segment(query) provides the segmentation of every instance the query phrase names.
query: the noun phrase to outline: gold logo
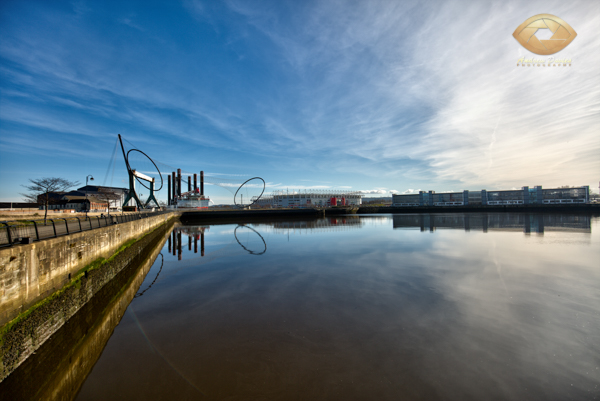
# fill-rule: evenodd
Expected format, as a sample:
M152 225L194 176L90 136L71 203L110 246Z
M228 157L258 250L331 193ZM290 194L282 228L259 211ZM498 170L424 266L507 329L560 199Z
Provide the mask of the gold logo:
M539 14L528 19L524 22L514 31L513 35L522 46L531 52L541 55L548 55L556 53L568 46L575 38L577 34L571 26L560 18L549 14ZM544 29L548 29L553 35L548 39L538 39L535 35L539 30L540 34Z

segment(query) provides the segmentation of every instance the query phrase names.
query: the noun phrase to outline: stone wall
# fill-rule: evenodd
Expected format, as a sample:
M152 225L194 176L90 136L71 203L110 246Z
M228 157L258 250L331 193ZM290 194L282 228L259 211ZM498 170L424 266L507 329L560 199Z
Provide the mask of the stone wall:
M146 260L155 249L163 244L167 235L176 219L174 215L161 215L145 220L155 219L149 223L147 231L138 233L142 238L125 243L122 247L115 250L110 258L87 265L85 269L73 277L69 282L18 317L4 326L0 334L0 383L18 367L56 332L93 299L99 300L104 297L95 297L97 294L115 283L114 279L122 272L129 268L137 268L139 264ZM120 233L124 236L124 226L135 222L121 224ZM137 227L141 230L143 226L134 225L128 228L133 232ZM154 229L150 228L154 224Z
M152 230L178 214L168 213L130 222L45 240L25 245L18 245L8 248L0 249L0 327L35 304L59 290L73 278L79 270L100 258L108 258L123 244Z
M124 261L136 254L128 265L106 284L57 331L39 348L25 360L0 383L0 392L8 399L16 400L20 399L45 400L74 399L80 387L85 380L103 351L105 346L156 259L171 231L171 223L158 228L153 232L115 257ZM16 360L16 351L27 352L23 345L35 343L28 340L27 335L18 337L13 334L6 339L14 346L0 346L0 360ZM82 278L80 288L92 285L92 281L101 281L95 271L90 271L87 277ZM8 363L4 371L0 373L0 378L8 374L13 366ZM65 303L70 302L64 297Z

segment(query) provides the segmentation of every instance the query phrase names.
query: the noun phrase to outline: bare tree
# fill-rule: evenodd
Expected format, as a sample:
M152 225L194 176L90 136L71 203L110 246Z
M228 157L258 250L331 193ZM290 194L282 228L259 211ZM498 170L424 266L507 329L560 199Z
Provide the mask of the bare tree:
M29 179L30 185L21 185L28 190L28 193L21 194L25 199L26 201L43 204L45 212L44 217L44 224L47 218L48 205L58 200L54 193L64 191L74 186L79 185L79 182L75 181L70 181L62 178L54 177L45 177L47 178L33 179Z

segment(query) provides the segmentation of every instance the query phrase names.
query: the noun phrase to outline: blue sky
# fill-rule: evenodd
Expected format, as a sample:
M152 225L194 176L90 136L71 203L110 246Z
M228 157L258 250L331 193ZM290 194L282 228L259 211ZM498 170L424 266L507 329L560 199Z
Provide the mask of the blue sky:
M126 186L126 169L119 153L113 174L110 165L118 133L159 162L167 174L172 166L192 173L204 170L210 179L225 177L232 182L255 176L264 177L268 192L281 189L347 189L387 195L418 190L506 189L524 186L588 185L597 193L600 179L600 1L565 2L407 1L189 1L2 1L0 11L0 201L19 201L28 178L57 176L85 183L86 175L93 174L96 184ZM573 58L572 67L524 68L515 66L519 57L539 57L522 48L511 34L526 18L543 13L558 15L575 29L579 36L556 56ZM218 203L231 202L232 194L215 185L206 190ZM167 199L164 189L158 199Z

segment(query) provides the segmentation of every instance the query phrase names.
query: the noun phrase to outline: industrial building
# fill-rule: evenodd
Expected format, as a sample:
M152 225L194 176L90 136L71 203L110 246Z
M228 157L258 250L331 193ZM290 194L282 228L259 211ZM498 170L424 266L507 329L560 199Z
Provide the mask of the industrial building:
M84 196L94 196L95 198L109 203L111 211L122 211L123 202L127 194L127 188L87 185L77 189L78 193ZM133 206L132 201L128 204ZM91 207L93 211L95 208Z
M434 191L418 191L420 193L395 195L392 196L392 206L453 206L476 205L512 205L567 204L585 204L589 203L589 186L566 188L543 189L542 186L536 186L532 188L525 186L518 190L503 190L489 191L487 190L437 193Z
M87 185L76 190L70 191L50 192L46 194L38 195L38 204L44 205L44 196L48 196L48 210L67 211L79 212L83 211L106 212L110 209L110 211L120 211L122 206L123 200L127 192L126 188ZM40 210L45 207L40 206Z
M324 190L318 191L312 190L308 190L303 192L295 191L275 191L271 194L260 198L256 203L258 207L287 208L318 207L339 206L360 206L362 202L362 194L358 191L348 192L342 191Z

